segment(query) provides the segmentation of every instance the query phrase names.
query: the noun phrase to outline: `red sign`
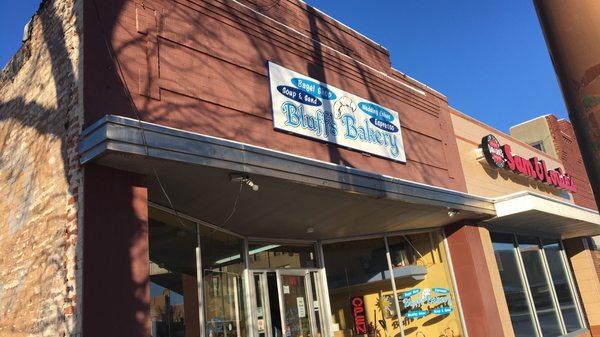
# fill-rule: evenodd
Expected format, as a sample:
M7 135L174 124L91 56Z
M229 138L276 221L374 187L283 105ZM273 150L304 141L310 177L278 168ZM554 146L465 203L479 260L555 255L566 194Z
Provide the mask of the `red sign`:
M563 173L561 168L557 168L553 170L548 170L544 161L534 157L527 159L517 155L513 155L511 149L510 145L501 145L494 135L489 135L483 137L481 147L487 161L490 165L512 171L519 174L525 175L542 182L574 193L578 191L572 178L565 173Z
M362 297L356 296L351 299L351 308L354 321L355 334L367 334L367 328L365 316L365 312L364 301Z

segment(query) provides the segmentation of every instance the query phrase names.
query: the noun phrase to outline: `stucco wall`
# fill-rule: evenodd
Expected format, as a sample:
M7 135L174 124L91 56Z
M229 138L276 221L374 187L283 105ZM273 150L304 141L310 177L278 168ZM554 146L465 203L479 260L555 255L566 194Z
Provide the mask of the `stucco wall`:
M503 144L510 144L513 154L526 158L536 157L546 162L548 169L553 169L559 167L565 170L559 159L537 150L527 144L497 130L453 109L451 116L455 132L468 192L472 194L489 197L498 197L524 191L530 191L551 196L557 199L572 202L572 197L570 193L515 173L491 167L485 160L477 160L478 156L477 151L483 137L492 133Z
M554 141L550 134L550 129L546 120L548 116L541 116L536 118L511 127L509 133L511 136L524 142L532 145L537 143L541 143L542 151L543 151L554 157L558 157L556 151Z

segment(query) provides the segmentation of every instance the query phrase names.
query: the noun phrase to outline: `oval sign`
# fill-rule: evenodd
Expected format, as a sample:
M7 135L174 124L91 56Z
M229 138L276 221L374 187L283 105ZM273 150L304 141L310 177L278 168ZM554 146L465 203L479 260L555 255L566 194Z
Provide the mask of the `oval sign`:
M415 288L405 292L405 293L402 294L403 297L406 298L410 297L420 292L420 290L419 288Z
M364 102L359 102L358 106L362 111L374 118L385 121L390 122L394 120L394 116L390 112L376 104Z
M330 100L334 100L337 98L335 94L325 86L319 83L310 80L299 78L292 78L291 81L294 86L299 89L304 91L309 94L324 99Z
M368 120L373 124L373 125L382 130L385 131L389 132L394 133L398 132L399 130L396 126L386 121L381 120L373 117Z
M452 308L448 307L437 307L432 310L433 313L439 315L444 315L448 314L452 312Z
M289 98L300 103L313 106L319 106L323 103L316 97L310 94L296 88L288 86L281 85L276 87L280 93Z
M426 316L428 313L428 311L422 310L412 310L414 311L409 311L406 313L406 317L409 318L420 318Z
M503 169L506 165L506 157L501 145L498 139L494 135L490 134L482 138L482 149L485 157L489 164Z
M449 292L449 290L445 288L432 288L433 291L437 293L444 294L448 294Z

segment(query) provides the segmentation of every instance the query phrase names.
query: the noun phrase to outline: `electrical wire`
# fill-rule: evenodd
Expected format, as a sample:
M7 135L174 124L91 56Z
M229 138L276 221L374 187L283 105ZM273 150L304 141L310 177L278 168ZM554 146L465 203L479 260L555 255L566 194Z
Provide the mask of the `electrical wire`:
M149 148L142 119L141 118L130 91L121 65L110 44L103 26L98 6L96 0L92 0L93 3L101 33L110 58L117 67L118 77L121 82L123 91L134 113L138 123L138 127L140 131L145 154L149 158ZM155 167L150 163L154 176L162 193L176 217L180 225L184 228L186 227L183 222L177 210L174 206L173 202L163 184Z
M242 179L240 182L240 186L235 200L231 211L229 215L224 222L222 226L224 229L226 225L232 217L236 211L238 202L241 194L244 182Z

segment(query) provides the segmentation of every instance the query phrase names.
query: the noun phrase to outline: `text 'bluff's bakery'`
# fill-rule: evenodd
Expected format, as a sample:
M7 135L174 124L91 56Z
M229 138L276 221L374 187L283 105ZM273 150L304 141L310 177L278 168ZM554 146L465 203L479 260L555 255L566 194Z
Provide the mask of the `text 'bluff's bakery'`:
M79 159L84 168L85 238L82 249L85 262L82 271L83 335L129 335L160 337L479 337L502 336L513 337L600 336L600 282L593 266L591 237L600 234L600 215L593 204L585 172L577 160L564 163L551 133L538 143L522 135L541 135L542 131L505 134L451 107L446 96L391 67L389 50L300 0L277 1L266 7L264 1L121 1L110 1L90 6L83 31L85 61L82 78L86 107ZM100 34L110 26L111 48L117 52L113 61ZM522 124L519 130L546 125L546 117ZM96 17L115 21L100 26ZM131 101L121 96L131 92Z

